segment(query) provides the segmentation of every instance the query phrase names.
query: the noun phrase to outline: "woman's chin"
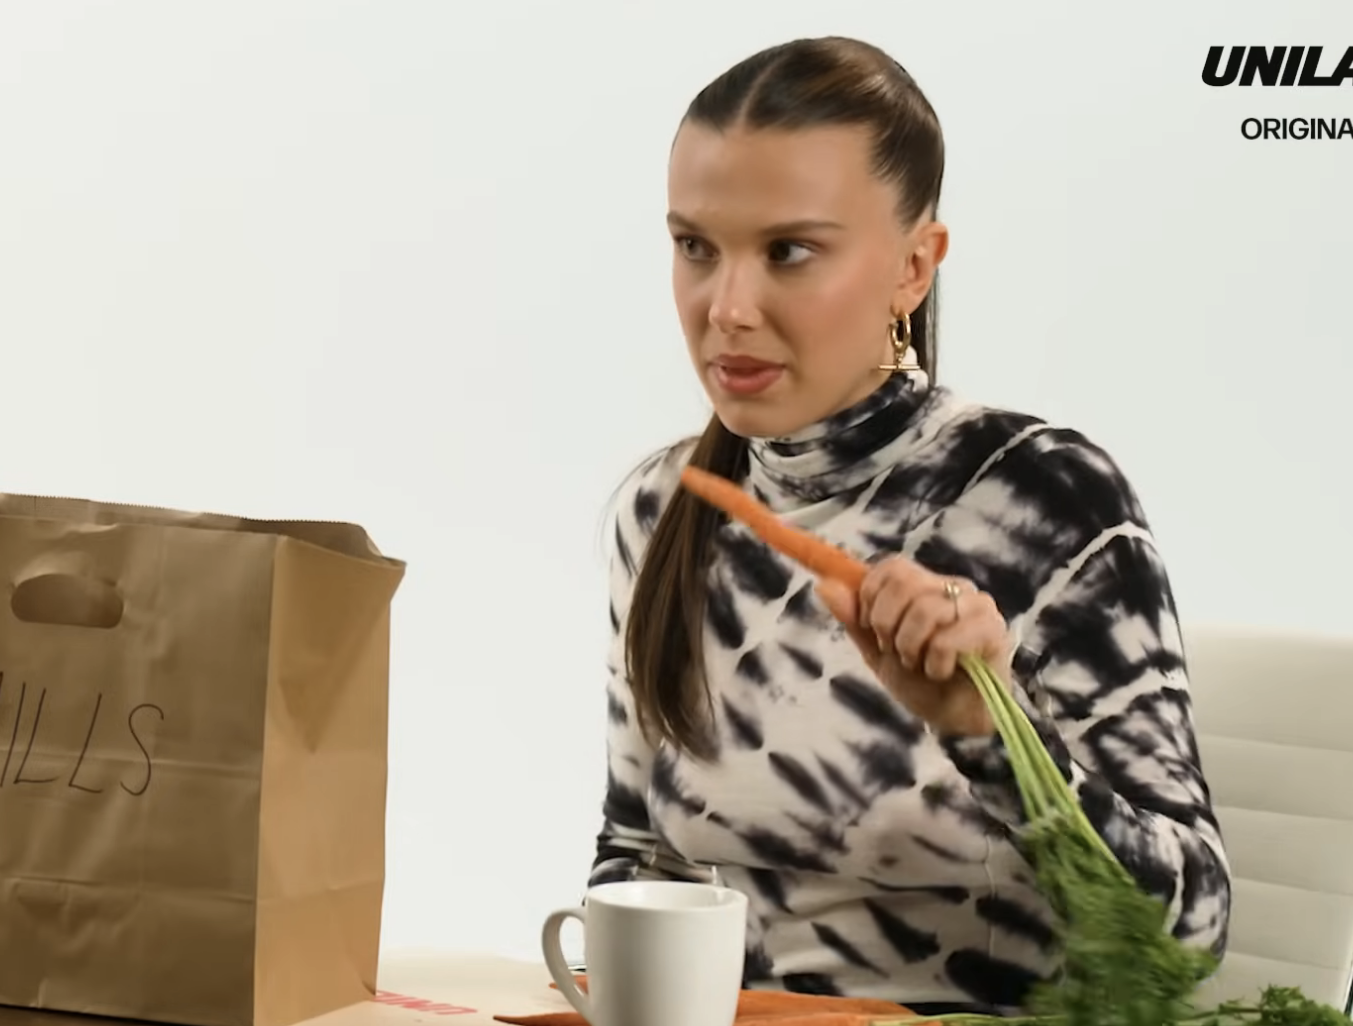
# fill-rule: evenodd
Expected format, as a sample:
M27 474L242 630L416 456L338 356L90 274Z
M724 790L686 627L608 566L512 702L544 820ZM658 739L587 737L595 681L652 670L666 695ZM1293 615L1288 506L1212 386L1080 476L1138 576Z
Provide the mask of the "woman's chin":
M715 403L715 412L724 427L733 434L747 439L783 437L792 434L811 423L781 404L769 403L751 403L722 400Z

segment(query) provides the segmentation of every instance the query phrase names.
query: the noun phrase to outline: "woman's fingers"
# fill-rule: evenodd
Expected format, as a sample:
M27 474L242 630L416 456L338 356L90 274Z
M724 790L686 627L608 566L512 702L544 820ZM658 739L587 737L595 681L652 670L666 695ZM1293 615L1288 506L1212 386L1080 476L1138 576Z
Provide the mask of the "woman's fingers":
M942 581L938 590L930 590L919 596L909 605L907 614L897 629L896 642L898 652L913 667L919 669L928 664L930 650L937 636L943 631L961 622L960 605L945 593Z
M895 558L876 565L867 576L860 589L860 624L874 633L881 651L885 653L897 652L898 629L910 612L912 605L921 593L921 585L927 572L909 560ZM914 663L903 657L903 665L910 668Z
M958 680L960 655L972 653L999 667L1009 662L1008 627L993 598L965 579L940 576L901 556L873 566L856 593L837 582L823 581L817 592L834 616L844 624L866 660L889 690L913 712L939 729L981 733L990 731L989 717L978 693Z
M939 626L932 634L926 647L923 669L926 676L937 681L949 680L958 670L958 657L963 654L972 654L990 660L1004 660L1007 642L1007 625L990 596L980 592L967 591L958 599L959 615L957 619Z
M895 654L906 669L920 669L926 661L928 649L937 632L954 623L961 616L963 600L976 592L971 583L955 578L942 578L906 560L896 559L879 565L866 579L860 593L861 623L874 632L882 652ZM949 592L950 587L959 589L957 601Z

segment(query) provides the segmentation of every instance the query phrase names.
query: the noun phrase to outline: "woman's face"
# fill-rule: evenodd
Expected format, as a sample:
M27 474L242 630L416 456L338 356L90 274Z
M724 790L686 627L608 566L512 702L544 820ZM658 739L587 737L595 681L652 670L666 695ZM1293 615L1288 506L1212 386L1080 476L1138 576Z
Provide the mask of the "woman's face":
M689 123L678 132L669 166L669 227L675 242L673 281L675 299L693 363L722 423L733 433L747 437L781 437L860 401L888 377L876 368L894 359L888 331L900 314L913 312L923 299L947 247L947 229L923 216L915 227L898 223L896 189L870 172L870 137L862 127L719 132Z

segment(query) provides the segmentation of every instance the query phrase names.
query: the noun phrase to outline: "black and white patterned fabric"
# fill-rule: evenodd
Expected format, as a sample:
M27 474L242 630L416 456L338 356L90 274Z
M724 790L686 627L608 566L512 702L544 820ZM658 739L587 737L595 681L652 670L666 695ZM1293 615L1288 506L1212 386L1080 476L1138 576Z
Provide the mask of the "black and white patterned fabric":
M1048 912L1012 839L1023 815L999 738L937 739L881 688L844 632L815 598L811 576L734 524L720 529L711 574L705 645L718 756L704 763L647 744L639 734L623 669L623 633L633 581L648 539L689 453L689 442L663 451L636 470L620 493L611 583L614 636L609 669L609 777L592 883L636 878L719 879L750 897L747 987L889 999L910 1004L1018 1011L1030 983L1056 969ZM916 376L898 376L862 403L788 439L754 441L747 486L784 518L866 558L901 552L939 573L967 577L996 599L1014 632L1019 693L1080 796L1090 821L1143 885L1169 905L1178 937L1221 953L1230 910L1230 875L1195 744L1180 630L1167 574L1134 491L1108 455L1082 435L1032 417L973 404Z

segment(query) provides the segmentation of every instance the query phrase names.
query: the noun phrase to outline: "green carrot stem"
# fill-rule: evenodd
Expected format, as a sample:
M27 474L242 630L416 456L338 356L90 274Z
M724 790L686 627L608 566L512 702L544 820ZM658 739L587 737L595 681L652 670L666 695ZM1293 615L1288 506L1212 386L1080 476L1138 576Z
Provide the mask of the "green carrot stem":
M963 656L961 662L988 709L997 732L1004 742L1027 819L1031 822L1040 821L1049 811L1050 797L1037 779L1026 772L1030 757L1026 750L1025 738L1021 736L1018 722L994 692L1004 688L997 682L993 682L985 664L975 658Z
M1037 796L1037 810L1028 817L1031 823L1039 823L1066 812L1075 797L1069 795L1067 785L1048 755L1041 739L1009 690L982 660L967 658L965 667L986 703L995 723L1005 725L1004 729L997 727L1005 743L1017 789Z
M1022 706L986 663L977 657L966 654L960 657L960 664L978 689L1005 743L1018 790L1024 795L1036 795L1037 813L1030 813L1027 799L1025 806L1030 822L1039 823L1047 816L1061 814L1067 816L1075 828L1122 870L1121 863L1089 822L1072 787L1065 779Z
M969 658L965 667L969 675L984 680L984 686L980 689L989 707L998 706L1015 726L1021 743L1021 768L1027 769L1025 776L1037 779L1040 788L1047 797L1048 811L1070 812L1078 803L1035 728L1009 688L1005 687L986 663L974 658Z

